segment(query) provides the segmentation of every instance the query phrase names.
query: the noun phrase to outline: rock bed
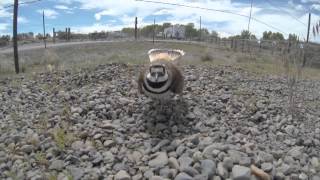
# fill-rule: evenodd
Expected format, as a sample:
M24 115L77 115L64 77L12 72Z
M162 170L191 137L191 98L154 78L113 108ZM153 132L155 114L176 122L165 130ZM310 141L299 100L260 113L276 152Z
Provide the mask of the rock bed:
M241 69L227 66L183 66L186 84L182 99L175 99L165 107L163 111L158 110L159 106L136 91L135 75L139 72L140 66L129 66L122 64L100 65L94 69L73 73L67 71L42 74L38 74L31 78L22 78L0 80L0 179L7 179L115 179L119 180L134 179L172 179L181 180L196 179L200 180L211 179L309 179L316 180L320 179L320 113L315 102L319 101L320 82L308 80L300 82L294 89L296 97L293 111L288 105L290 92L285 79L280 77L257 77ZM253 175L258 167L260 174Z

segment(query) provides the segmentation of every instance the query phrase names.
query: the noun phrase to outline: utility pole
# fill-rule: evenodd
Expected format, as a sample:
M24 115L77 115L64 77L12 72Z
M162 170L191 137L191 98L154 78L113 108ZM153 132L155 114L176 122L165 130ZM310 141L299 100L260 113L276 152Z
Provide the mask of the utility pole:
M251 5L249 18L248 25L248 32L250 32L250 25L252 13L252 10L253 0L251 0ZM249 37L250 39L250 36Z
M45 49L46 47L46 37L45 28L45 24L44 11L43 12L43 38Z
M70 41L71 37L71 31L69 26L68 31L68 41Z
M153 32L153 43L154 45L155 35L155 17L154 19Z
M137 26L138 22L137 17L135 17L135 40L137 40Z
M200 30L199 37L199 41L201 41L202 30L201 27L201 15L200 17Z
M17 25L18 9L18 0L14 0L14 6L13 23L13 40L14 56L15 71L18 75L19 71L19 63L18 52L17 35Z
M311 17L311 13L309 13L308 24L307 38L306 43L304 47L304 51L306 52L306 51L308 47L307 48L309 41L310 27ZM303 68L305 65L307 60L306 53L304 53L303 61L302 66Z
M53 28L53 43L55 43L55 36L56 38L55 28Z
M67 42L68 39L68 29L66 27L65 32L65 38Z
M311 13L309 13L308 24L307 38L307 44L309 41L310 27L311 17Z

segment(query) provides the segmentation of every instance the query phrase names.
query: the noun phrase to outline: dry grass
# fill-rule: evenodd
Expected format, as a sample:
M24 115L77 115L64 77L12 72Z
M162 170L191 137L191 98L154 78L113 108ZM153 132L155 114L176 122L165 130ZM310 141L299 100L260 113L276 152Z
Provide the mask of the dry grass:
M140 64L148 62L147 51L152 48L182 49L187 53L183 59L184 64L195 64L233 65L242 67L251 72L261 75L273 74L282 76L285 71L281 63L281 57L277 55L258 53L244 54L240 52L228 51L228 49L224 50L213 45L207 46L204 44L180 43L174 42L157 42L153 45L152 42L114 42L110 43L102 43L78 45L58 47L51 47L45 50L43 49L20 51L20 63L25 75L29 75L35 72L51 71L64 69L79 70L82 68L87 68L94 67L99 64L103 64L115 62L134 64ZM0 54L0 78L14 75L13 61L11 52L8 54ZM309 68L305 68L304 72L302 73L305 78L318 78L320 74L320 70Z

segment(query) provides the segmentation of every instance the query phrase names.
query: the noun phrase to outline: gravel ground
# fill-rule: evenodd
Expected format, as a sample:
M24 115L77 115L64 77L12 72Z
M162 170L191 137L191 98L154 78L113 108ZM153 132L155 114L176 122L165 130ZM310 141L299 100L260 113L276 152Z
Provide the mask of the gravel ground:
M284 78L276 77L257 77L241 69L227 66L184 66L185 79L186 85L182 99L176 99L166 105L163 111L156 110L157 104L136 91L135 77L140 67L121 64L98 65L95 69L73 73L66 71L60 72L37 74L30 78L5 79L0 81L0 131L0 179L106 179L127 180L150 179L154 180L167 179L183 180L196 179L236 179L241 180L260 179L305 179L320 180L320 113L315 102L319 102L320 82L307 80L301 82L294 89L298 98L295 102L295 113L288 113L288 87Z

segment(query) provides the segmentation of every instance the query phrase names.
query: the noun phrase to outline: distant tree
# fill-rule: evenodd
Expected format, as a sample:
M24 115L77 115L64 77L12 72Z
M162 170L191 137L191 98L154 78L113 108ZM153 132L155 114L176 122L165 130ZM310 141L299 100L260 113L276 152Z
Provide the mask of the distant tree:
M191 39L198 36L198 32L197 31L194 27L194 23L188 23L185 27L185 32L186 38Z
M37 38L35 39L42 40L43 39L43 35L39 33L35 36Z
M284 37L282 33L277 32L265 31L264 33L263 31L263 35L262 39L265 40L284 40Z
M212 30L210 35L213 37L218 37L218 33L217 32L213 30L213 32Z
M141 30L142 31L140 31L142 36L147 37L152 37L153 35L153 30L154 26L152 25L146 25L148 26L144 26Z
M299 39L297 35L295 34L289 34L288 39L290 41L296 42L294 41L299 41Z
M164 22L162 26L163 28L164 29L172 26L172 24L167 22L165 24Z
M242 30L240 34L241 35L230 36L229 39L257 39L256 36L247 30Z
M124 33L128 34L130 36L134 36L135 29L133 28L123 28L121 31Z

